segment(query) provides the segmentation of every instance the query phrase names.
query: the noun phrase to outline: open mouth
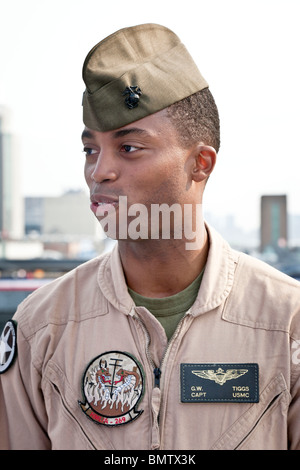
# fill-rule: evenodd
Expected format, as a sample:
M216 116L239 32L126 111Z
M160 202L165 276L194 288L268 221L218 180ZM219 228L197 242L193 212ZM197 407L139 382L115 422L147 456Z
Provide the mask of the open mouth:
M115 211L118 206L118 202L116 201L109 201L97 202L95 201L90 204L91 209L96 216L103 216L107 213L112 212L110 211Z

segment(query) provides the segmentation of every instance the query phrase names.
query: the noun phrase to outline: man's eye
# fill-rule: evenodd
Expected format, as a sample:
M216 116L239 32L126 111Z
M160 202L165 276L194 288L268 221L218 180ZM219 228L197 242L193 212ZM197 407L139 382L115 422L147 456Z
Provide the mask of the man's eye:
M140 149L131 145L124 145L121 147L121 151L127 153L131 153L137 150L138 150Z
M86 156L90 156L97 153L97 150L87 147L84 147L83 152L84 152Z

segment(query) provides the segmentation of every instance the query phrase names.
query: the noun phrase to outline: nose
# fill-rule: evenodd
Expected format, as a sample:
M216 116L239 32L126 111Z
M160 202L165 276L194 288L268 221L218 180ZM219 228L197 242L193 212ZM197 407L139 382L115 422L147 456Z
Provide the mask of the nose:
M98 183L102 183L105 181L115 181L117 178L117 171L116 171L113 157L107 153L104 153L104 151L100 151L91 173L91 178L94 182Z

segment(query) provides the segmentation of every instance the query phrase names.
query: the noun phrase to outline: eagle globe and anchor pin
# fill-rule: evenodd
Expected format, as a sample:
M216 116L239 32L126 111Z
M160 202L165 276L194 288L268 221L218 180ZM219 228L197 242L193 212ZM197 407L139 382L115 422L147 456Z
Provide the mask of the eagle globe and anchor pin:
M126 106L130 109L133 109L137 107L139 103L140 95L142 95L142 92L139 86L135 85L136 86L127 86L121 95L126 96L125 101Z
M110 426L116 426L125 424L131 422L139 417L143 412L143 410L137 410L137 405L142 398L144 393L144 372L141 365L134 356L126 352L114 351L109 351L98 356L89 363L84 373L82 381L82 392L85 399L85 402L78 401L80 407L87 417L94 421L95 423Z

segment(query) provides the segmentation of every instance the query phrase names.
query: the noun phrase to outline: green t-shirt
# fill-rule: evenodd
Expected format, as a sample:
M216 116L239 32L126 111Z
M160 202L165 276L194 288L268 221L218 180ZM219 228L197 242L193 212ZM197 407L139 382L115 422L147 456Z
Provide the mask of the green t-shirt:
M168 340L171 338L177 327L178 323L195 301L199 290L204 270L203 270L197 278L187 287L182 291L174 295L162 298L151 298L145 297L133 291L132 289L128 288L129 293L137 306L142 306L148 309L160 322L165 329Z

